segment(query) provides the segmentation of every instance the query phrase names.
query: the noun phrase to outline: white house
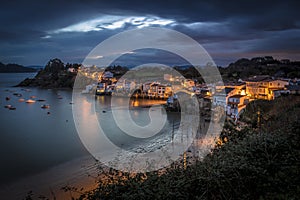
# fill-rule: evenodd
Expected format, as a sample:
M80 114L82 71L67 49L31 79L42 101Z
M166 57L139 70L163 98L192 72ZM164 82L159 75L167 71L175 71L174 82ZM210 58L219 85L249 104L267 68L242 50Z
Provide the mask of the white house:
M226 112L227 115L236 120L238 119L241 112L246 106L249 102L249 100L247 96L245 95L233 95L228 98L228 100Z
M76 71L76 69L72 67L68 68L67 71L71 73L75 73Z
M172 90L171 86L161 84L157 83L153 83L150 85L150 89L148 91L148 96L151 97L167 98L172 95Z
M229 96L235 95L235 91L236 92L234 88L227 88L225 87L224 89L220 90L218 90L214 93L213 98L213 105L216 106L220 106L224 108L226 111L226 107L228 100Z
M274 93L275 90L284 90L287 85L288 85L288 81L280 80L274 80L267 76L255 76L251 78L250 77L247 81L246 79L246 92L251 98L260 99L272 100L276 97Z
M148 90L150 90L150 85L151 87L152 82L145 82L147 83L143 83L142 86L142 92L147 93L148 93Z

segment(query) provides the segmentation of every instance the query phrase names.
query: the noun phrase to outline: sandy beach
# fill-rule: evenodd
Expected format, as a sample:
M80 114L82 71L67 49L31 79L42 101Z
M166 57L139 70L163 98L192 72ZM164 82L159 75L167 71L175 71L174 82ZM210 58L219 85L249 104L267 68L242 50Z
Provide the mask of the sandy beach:
M83 187L84 191L92 189L96 187L97 166L95 160L92 156L86 156L54 167L48 170L38 174L21 179L8 185L3 186L0 190L0 195L1 199L8 199L12 200L17 199L24 199L30 190L31 190L36 198L41 195L47 197L50 199L71 199L71 197L77 197L81 194L74 192L64 192L61 188L65 186L72 186L79 188L79 189Z

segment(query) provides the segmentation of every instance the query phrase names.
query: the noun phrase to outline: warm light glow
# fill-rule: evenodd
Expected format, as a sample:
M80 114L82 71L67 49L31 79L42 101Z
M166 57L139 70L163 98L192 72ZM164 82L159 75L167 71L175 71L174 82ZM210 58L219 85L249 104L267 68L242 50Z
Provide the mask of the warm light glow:
M133 107L138 107L139 105L139 101L133 101Z
M246 95L246 94L245 90L242 90L241 93L241 95Z

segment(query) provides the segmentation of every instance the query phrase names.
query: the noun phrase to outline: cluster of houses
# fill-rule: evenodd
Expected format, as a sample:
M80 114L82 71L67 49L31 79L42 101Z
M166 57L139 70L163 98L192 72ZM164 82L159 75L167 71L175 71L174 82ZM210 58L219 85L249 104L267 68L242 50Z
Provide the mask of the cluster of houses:
M157 99L167 99L175 94L174 92L179 90L185 88L190 91L194 91L195 85L195 81L189 79L187 80L182 77L171 77L173 76L166 73L161 81L155 80L151 81L141 82L120 78L118 81L114 78L112 73L108 71L102 73L101 77L99 80L96 90L96 95L109 95L113 94L115 95L132 94L133 90L136 95L144 98Z
M216 86L215 89L216 89L213 96L213 104L219 106L223 107L227 115L236 120L238 120L239 116L243 110L249 102L257 99L268 100L273 100L278 97L283 95L296 94L300 94L300 80L294 79L275 79L271 77L267 76L255 76L244 80L239 80L239 82L234 84L229 83L222 86Z
M251 77L245 80L240 80L236 83L205 84L201 84L196 81L178 76L173 76L169 74L165 74L163 79L160 81L151 81L140 83L136 81L128 80L121 78L117 80L112 72L107 71L102 73L101 73L98 84L96 86L96 95L110 95L135 94L135 95L143 98L160 99L165 99L168 106L172 107L175 103L177 98L176 93L183 90L191 95L196 95L201 101L206 100L210 102L215 106L219 106L223 108L228 116L236 120L237 120L243 110L249 102L257 99L272 100L282 95L295 94L300 94L300 79L277 79L267 76L257 76Z

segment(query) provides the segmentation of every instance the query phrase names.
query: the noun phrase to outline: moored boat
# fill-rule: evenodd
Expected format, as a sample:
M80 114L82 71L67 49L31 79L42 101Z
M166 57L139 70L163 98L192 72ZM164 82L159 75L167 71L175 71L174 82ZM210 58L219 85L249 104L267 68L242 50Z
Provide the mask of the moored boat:
M45 104L40 107L43 109L49 109L50 107L50 105L49 104Z
M21 97L23 95L19 93L14 93L12 94L18 97Z
M35 103L35 100L29 99L25 102L28 103Z

